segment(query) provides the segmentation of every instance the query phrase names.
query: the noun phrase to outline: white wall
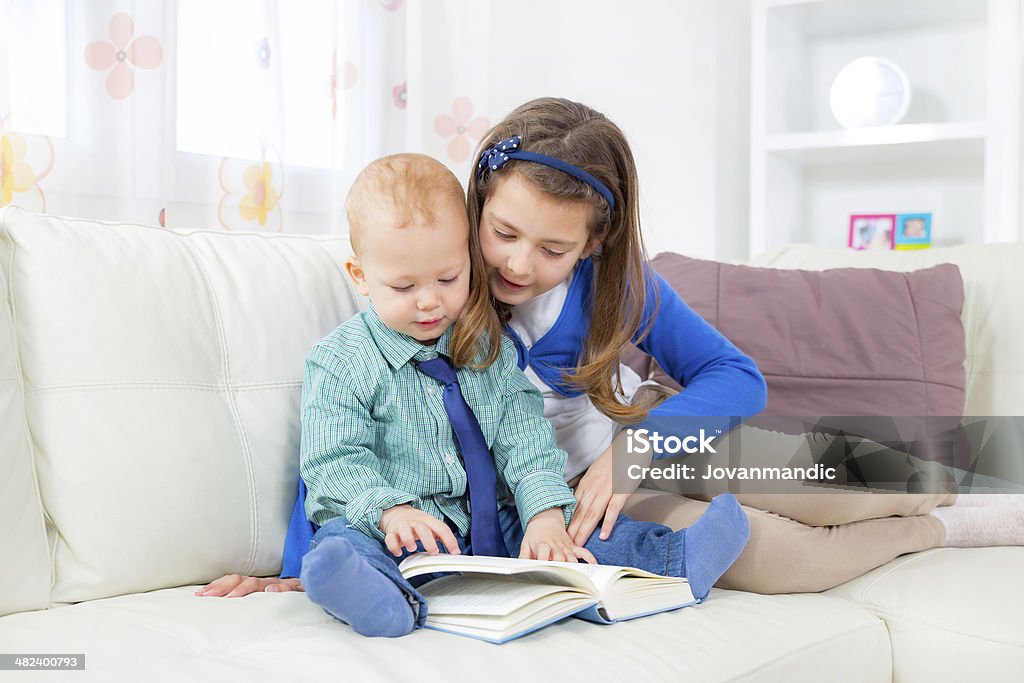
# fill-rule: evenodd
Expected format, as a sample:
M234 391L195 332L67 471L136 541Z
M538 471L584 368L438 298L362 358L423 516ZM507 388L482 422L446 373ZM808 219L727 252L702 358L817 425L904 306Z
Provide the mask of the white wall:
M701 257L735 258L746 253L748 138L749 9L747 0L657 0L629 3L613 0L494 0L489 6L490 35L466 38L481 46L473 72L485 72L489 80L488 114L493 124L514 107L534 97L553 95L582 101L605 113L626 132L637 159L641 181L642 217L649 253L671 250Z

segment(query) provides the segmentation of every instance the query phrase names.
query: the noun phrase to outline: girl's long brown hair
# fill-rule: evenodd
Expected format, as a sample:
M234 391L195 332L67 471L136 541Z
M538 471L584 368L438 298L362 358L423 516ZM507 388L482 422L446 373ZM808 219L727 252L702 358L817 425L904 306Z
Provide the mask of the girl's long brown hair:
M649 333L650 323L644 324L643 317L647 289L651 284L644 275L645 252L640 227L637 172L632 152L622 131L602 114L585 105L564 99L542 98L528 102L512 112L483 138L475 158L498 142L516 135L522 138L520 149L559 158L595 176L611 191L616 202L614 211L592 186L561 171L538 163L512 159L498 170L480 177L474 172L469 183L467 202L471 234L477 238L473 249L479 249L480 217L489 191L496 180L514 174L553 197L589 204L593 210L587 234L602 241L594 256L596 271L591 297L590 322L585 343L574 370L563 374L566 381L589 395L596 408L618 422L630 423L645 419L650 407L625 405L620 399L623 390L617 373L621 355L634 339L639 341ZM494 301L502 322L508 322L510 306Z
M502 333L502 327L491 297L486 269L479 240L479 232L471 225L469 232L470 272L469 297L465 306L454 326L450 344L450 353L453 364L458 367L467 366L477 370L485 369L495 362L499 356ZM473 361L479 353L483 358L479 361Z

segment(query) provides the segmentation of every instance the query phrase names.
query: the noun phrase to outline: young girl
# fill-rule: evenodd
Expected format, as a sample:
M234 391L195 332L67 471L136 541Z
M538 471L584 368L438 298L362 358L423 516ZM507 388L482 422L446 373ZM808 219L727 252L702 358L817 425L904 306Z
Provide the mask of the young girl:
M576 487L577 508L568 530L573 539L585 539L600 523L602 539L611 533L619 513L677 528L688 526L701 516L708 503L669 494L612 493L612 451L618 422L635 423L651 416L752 416L764 408L767 387L753 362L689 308L669 286L646 267L639 216L637 171L628 142L618 126L588 106L562 99L542 98L520 106L493 128L483 140L468 191L472 249L480 249L488 268L491 292L506 328L518 345L520 364L545 396L545 415L555 424L558 445L570 454L565 476ZM815 591L837 585L903 554L940 545L945 533L938 519L925 514L944 500L938 496L737 496L768 510L745 507L751 525L748 546L716 585L765 593ZM649 412L642 402L629 400L641 381L619 358L632 342L648 353L686 389ZM209 584L201 594L239 596L255 591L302 590L297 580L230 575Z
M629 494L611 494L612 442L619 423L636 423L648 417L646 405L628 403L641 379L619 360L628 346L635 343L687 389L650 412L656 416L752 416L764 408L767 386L753 362L681 301L679 295L647 268L640 229L637 175L631 149L617 126L589 107L565 100L545 98L520 106L484 138L477 171L469 182L468 205L471 227L476 229L498 311L520 352L520 364L545 396L545 415L555 423L559 445L570 454L566 480L580 478L576 494L579 505L569 530L574 537L585 536L602 520L602 538L608 535Z

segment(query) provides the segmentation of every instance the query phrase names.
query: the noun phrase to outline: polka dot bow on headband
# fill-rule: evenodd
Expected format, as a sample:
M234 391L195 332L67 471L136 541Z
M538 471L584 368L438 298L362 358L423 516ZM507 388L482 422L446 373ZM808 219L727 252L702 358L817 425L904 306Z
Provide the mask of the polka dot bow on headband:
M556 169L574 177L589 185L603 197L613 211L615 207L615 200L613 195L606 185L589 173L565 161L547 155L526 151L520 149L521 141L520 136L513 136L500 142L482 152L478 165L478 178L488 171L495 172L511 159L523 160L548 166Z
M478 163L478 174L482 174L488 168L493 171L499 168L510 159L509 153L514 153L518 148L521 142L520 136L514 136L496 144L483 152Z

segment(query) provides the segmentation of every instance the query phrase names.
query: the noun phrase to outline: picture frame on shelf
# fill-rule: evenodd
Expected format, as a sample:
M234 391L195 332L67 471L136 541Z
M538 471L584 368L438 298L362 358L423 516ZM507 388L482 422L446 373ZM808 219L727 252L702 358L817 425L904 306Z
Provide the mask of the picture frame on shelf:
M901 214L897 216L896 228L894 236L894 249L899 250L912 250L929 248L932 240L932 213L915 213L913 214Z
M848 239L848 246L856 250L890 250L894 248L894 237L896 229L896 214L854 214L850 216Z

